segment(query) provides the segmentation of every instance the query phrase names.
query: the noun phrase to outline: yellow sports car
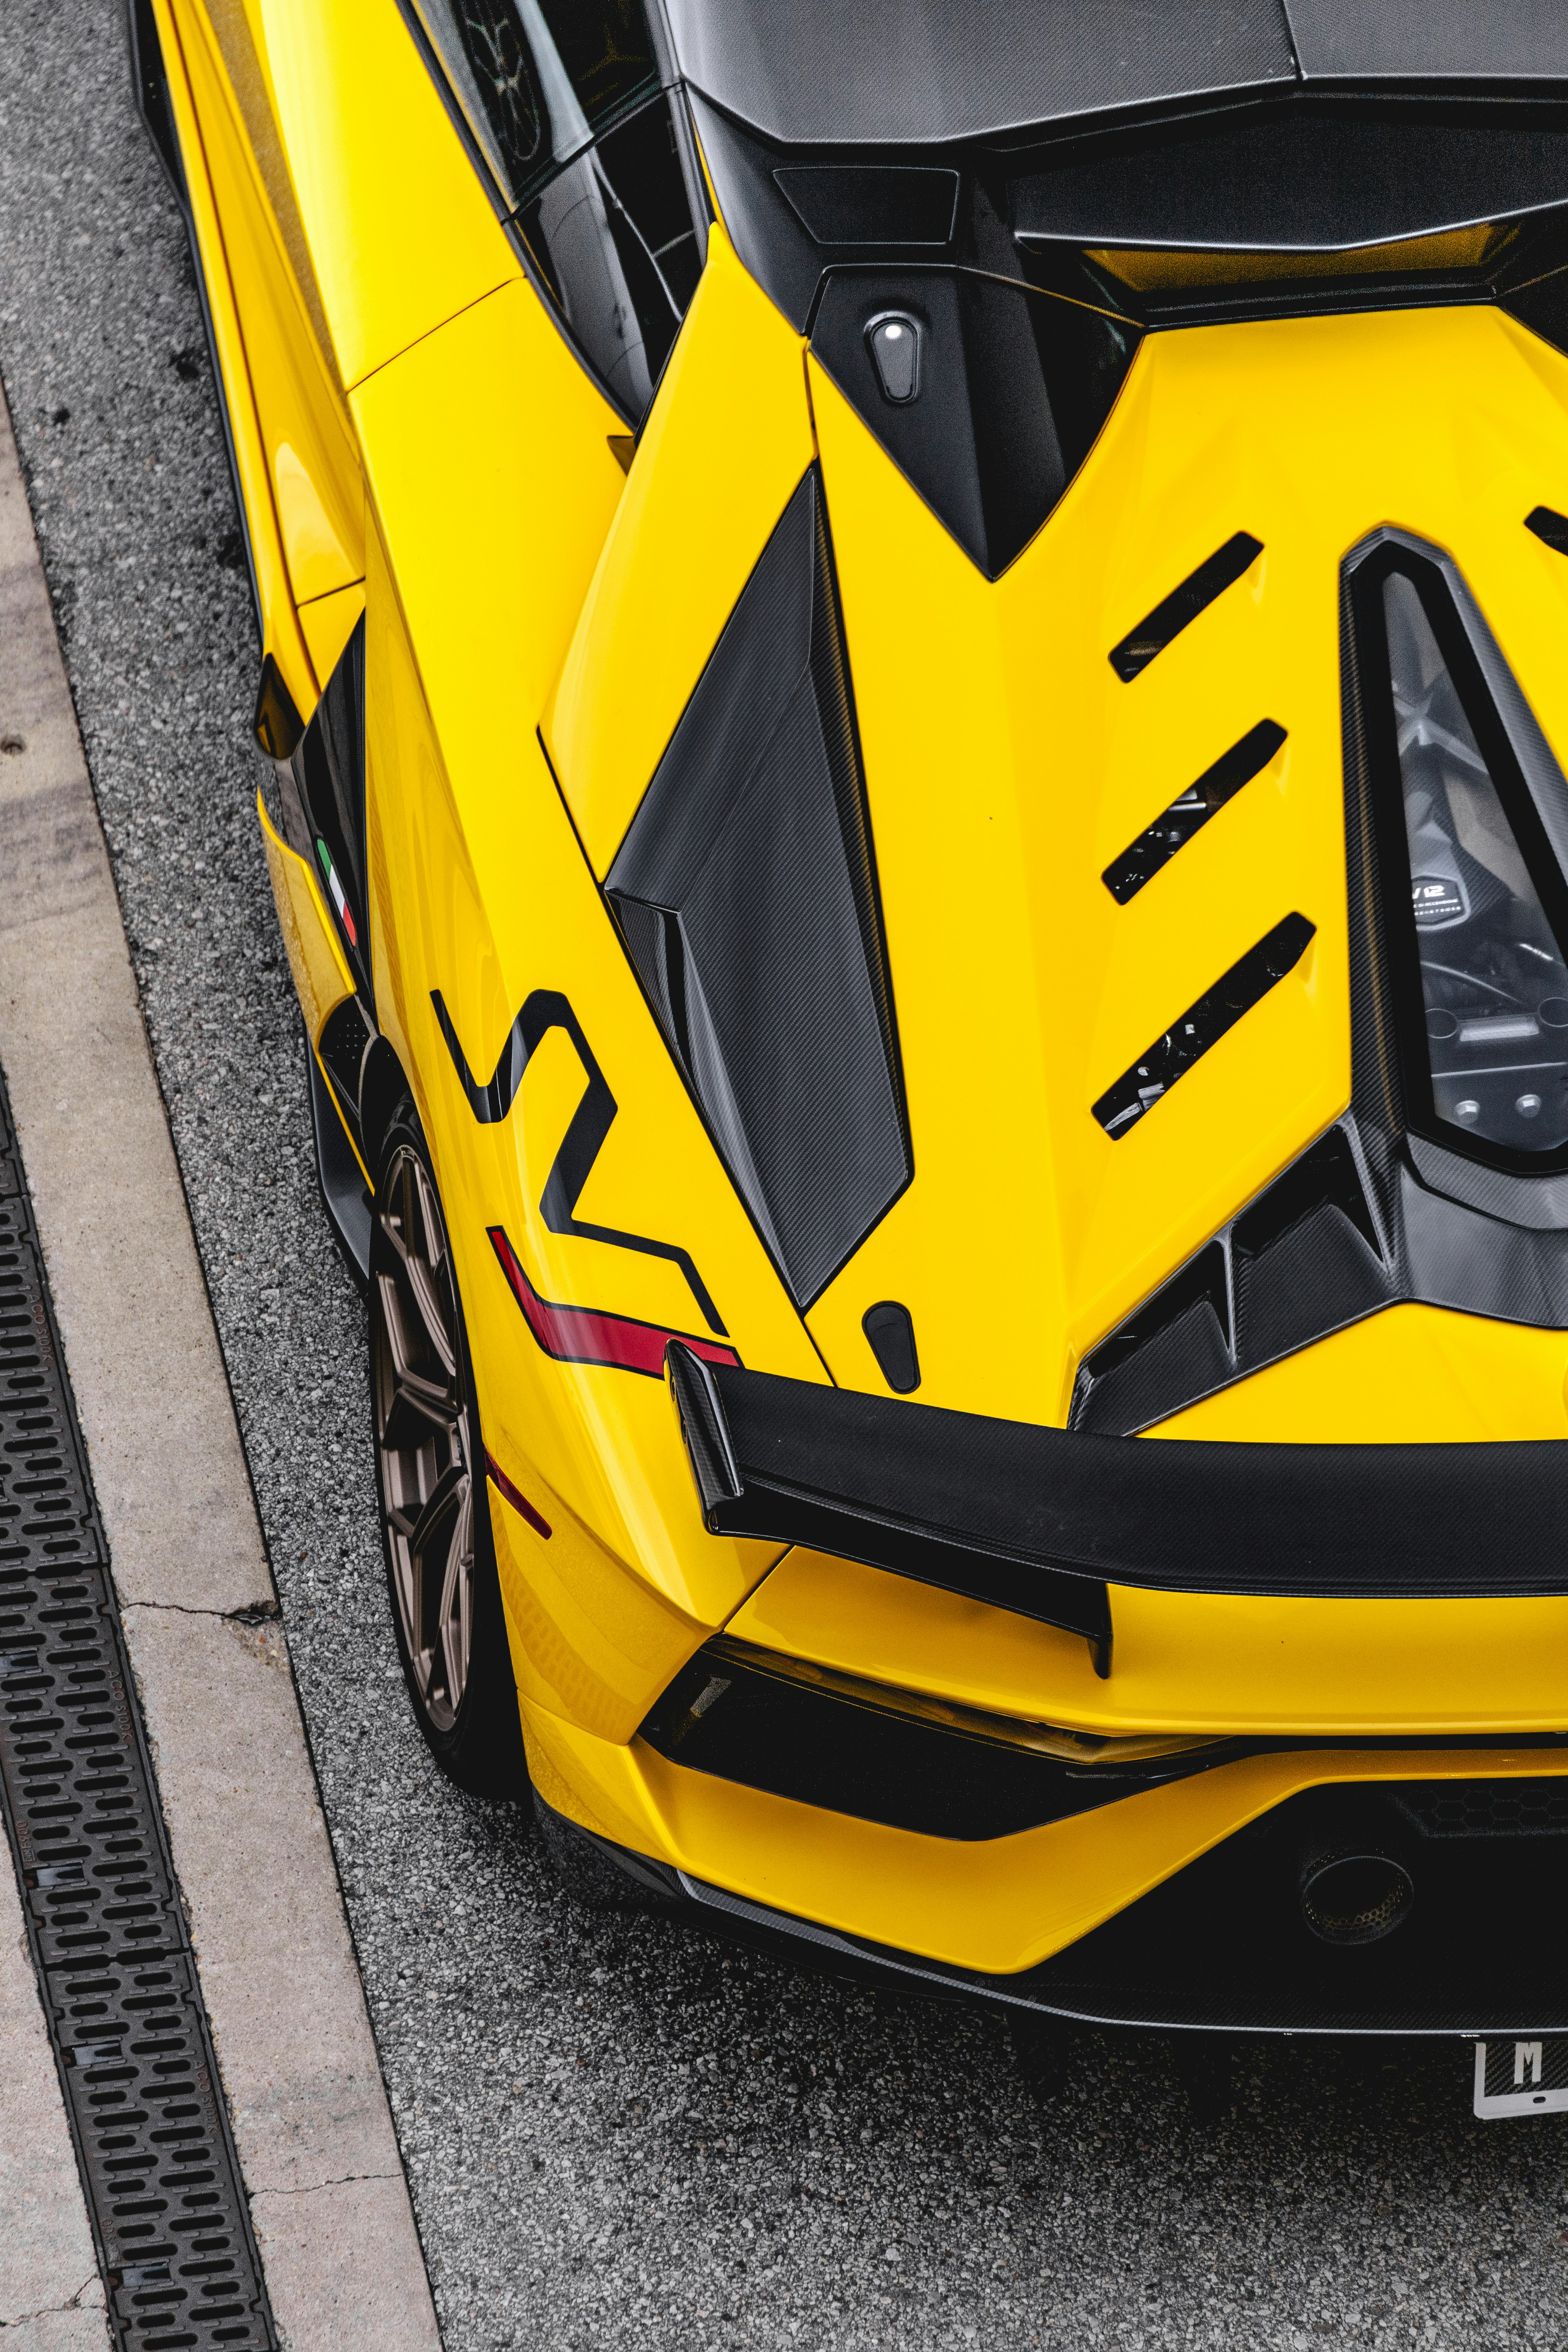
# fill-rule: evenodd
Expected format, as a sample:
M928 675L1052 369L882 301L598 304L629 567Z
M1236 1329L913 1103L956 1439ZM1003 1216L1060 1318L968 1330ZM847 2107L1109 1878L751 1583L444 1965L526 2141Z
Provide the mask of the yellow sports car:
M1291 0L131 0L133 71L196 252L258 601L262 837L308 1033L323 1194L369 1298L372 1394L389 1581L412 1702L436 1756L465 1785L531 1798L552 1850L586 1885L687 1909L826 1965L1067 2016L1180 2025L1468 2034L1484 2111L1568 2102L1562 1969L1568 1748L1568 11Z

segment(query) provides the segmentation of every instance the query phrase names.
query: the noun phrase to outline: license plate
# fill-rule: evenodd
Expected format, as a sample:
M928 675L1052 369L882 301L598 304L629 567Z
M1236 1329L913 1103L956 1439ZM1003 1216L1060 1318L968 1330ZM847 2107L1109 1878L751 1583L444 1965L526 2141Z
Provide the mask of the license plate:
M1497 2119L1568 2110L1568 2039L1477 2041L1474 2058L1474 2113L1482 2119Z

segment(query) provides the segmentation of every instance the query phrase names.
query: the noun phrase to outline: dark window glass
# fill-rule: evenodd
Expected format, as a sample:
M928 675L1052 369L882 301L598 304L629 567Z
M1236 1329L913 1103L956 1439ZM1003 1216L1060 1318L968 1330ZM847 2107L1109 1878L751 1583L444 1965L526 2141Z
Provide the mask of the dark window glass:
M1568 969L1494 777L1414 580L1394 571L1383 583L1401 789L1436 1118L1449 1129L1520 1152L1556 1152L1568 1141Z
M696 285L701 260L668 100L660 98L605 135L596 146L559 171L520 215L530 247L583 353L627 416L640 421Z
M587 147L598 131L658 83L658 71L640 0L416 0L420 18L510 210L517 210L551 173Z

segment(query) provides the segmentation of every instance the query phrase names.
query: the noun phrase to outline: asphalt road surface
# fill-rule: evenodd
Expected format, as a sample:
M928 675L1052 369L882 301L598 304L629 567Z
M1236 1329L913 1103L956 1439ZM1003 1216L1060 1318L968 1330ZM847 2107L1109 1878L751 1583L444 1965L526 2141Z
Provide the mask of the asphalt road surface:
M247 735L258 660L214 392L181 221L132 110L116 0L0 0L0 353L79 714L262 1517L377 2037L449 2352L510 2347L1552 2347L1568 2344L1568 2118L1479 2126L1469 2116L1467 2054L1270 2044L1242 2051L1231 2103L1191 2095L1167 2046L1079 2035L1061 2094L1036 2101L1000 2021L844 1990L667 1923L576 1910L508 1811L463 1799L437 1777L410 1721L397 1670L374 1517L362 1309L331 1242L314 1181L302 1041L253 814L258 759Z

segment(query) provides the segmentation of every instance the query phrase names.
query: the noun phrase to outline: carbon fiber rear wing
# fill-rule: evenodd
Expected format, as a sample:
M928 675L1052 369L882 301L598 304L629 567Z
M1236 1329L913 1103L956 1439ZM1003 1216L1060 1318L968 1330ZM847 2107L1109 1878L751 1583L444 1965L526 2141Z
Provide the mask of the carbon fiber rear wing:
M706 1362L673 1341L665 1362L709 1532L800 1544L972 1597L1082 1635L1102 1676L1111 1668L1110 1584L1211 1593L1347 1597L1525 1596L1568 1592L1568 1450L1559 1442L1343 1445L1237 1444L1105 1437L994 1419Z

